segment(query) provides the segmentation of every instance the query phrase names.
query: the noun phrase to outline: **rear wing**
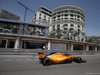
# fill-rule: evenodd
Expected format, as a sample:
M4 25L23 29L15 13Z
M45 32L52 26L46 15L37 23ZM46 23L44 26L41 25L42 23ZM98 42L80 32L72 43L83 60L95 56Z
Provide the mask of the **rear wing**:
M43 53L40 53L39 51L38 55L39 53L39 59L43 59L47 56Z

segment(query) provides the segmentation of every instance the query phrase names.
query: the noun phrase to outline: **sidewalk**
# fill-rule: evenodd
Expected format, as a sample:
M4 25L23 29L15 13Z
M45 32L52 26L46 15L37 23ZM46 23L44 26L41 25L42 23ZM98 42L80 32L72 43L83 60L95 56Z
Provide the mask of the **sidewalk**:
M18 58L27 59L30 58L28 59L32 58L30 59L34 58L32 59L36 58L40 58L39 57L38 55L0 55L0 58L13 58L17 59Z

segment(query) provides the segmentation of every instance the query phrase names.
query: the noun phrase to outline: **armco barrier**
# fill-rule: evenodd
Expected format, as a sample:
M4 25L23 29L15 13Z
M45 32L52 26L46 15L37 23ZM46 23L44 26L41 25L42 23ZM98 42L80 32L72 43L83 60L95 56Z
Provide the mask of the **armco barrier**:
M39 53L37 52L42 52L46 54L52 52L63 52L64 54L67 53L74 55L87 55L100 54L100 50L96 51L90 50L89 51L83 50L72 50L74 51L68 50L43 50L29 49L19 49L5 48L0 48L0 55L37 55Z

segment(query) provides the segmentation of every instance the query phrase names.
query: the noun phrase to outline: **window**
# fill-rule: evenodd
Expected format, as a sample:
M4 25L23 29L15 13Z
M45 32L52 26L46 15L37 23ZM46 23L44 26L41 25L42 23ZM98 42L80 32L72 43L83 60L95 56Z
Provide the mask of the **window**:
M80 32L80 29L77 30Z
M71 24L71 28L72 27L75 25Z
M60 20L60 18L56 19L59 20Z
M57 25L57 29L60 30L60 25Z
M66 23L64 26L68 26Z
M68 16L68 14L65 14L65 16Z
M79 21L80 21L80 19L76 19Z
M56 17L53 17L53 19L56 19Z
M68 13L68 11L65 11L65 13Z
M53 31L55 31L55 26L53 26Z
M38 15L41 16L41 13Z
M60 15L57 16L60 17Z
M46 18L46 15L44 15L44 18Z
M64 18L67 19L69 18Z
M69 12L73 13L75 12L71 11Z
M64 30L67 30L67 28L64 28Z
M78 11L77 14L80 14Z
M69 18L73 20L75 18Z
M76 17L81 18L79 16Z
M70 16L73 17L72 13Z
M78 24L78 28L80 28L80 26Z

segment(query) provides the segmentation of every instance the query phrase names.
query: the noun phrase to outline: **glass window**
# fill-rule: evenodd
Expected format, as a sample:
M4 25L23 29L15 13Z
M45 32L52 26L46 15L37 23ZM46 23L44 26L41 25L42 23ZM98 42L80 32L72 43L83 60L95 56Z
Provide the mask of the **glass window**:
M57 25L57 29L60 30L60 25Z
M66 14L68 11L65 11Z
M79 16L76 17L81 18Z
M72 17L73 17L73 14L69 15Z
M65 16L68 16L68 14L65 14Z
M53 26L53 30L55 30L55 26Z
M41 13L38 15L41 16Z
M67 28L64 28L64 30L67 30Z
M66 23L64 26L68 26Z
M57 16L60 17L60 15Z
M46 15L44 15L44 18L46 18Z
M71 28L72 27L75 25L71 24Z
M78 27L80 28L79 24Z

